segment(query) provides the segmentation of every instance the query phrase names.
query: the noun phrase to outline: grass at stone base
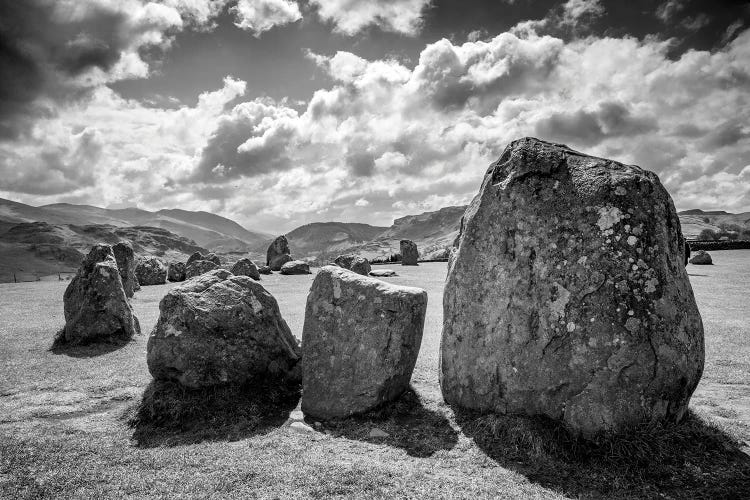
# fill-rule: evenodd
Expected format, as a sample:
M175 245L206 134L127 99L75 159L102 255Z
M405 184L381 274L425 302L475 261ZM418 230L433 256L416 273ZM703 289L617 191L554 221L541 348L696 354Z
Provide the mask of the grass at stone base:
M49 350L53 333L62 326L62 282L0 286L0 498L317 498L342 497L416 498L536 498L593 497L616 498L748 498L750 423L747 413L750 345L747 313L750 254L722 253L710 269L688 266L706 327L707 369L691 406L695 411L679 426L635 428L620 438L591 444L573 439L550 421L458 412L443 404L437 383L437 360L444 265L428 264L413 268L395 267L400 276L388 281L427 288L429 297L425 335L410 392L396 402L368 415L317 426L308 420L313 432L297 432L286 418L299 406L299 393L228 389L200 395L188 394L178 387L153 385L145 365L145 334L122 346L87 346L55 352ZM275 275L262 281L279 300L281 310L294 333L299 336L311 276L285 277ZM146 335L158 317L158 301L170 286L144 287L133 303ZM384 438L369 437L374 427L390 434Z

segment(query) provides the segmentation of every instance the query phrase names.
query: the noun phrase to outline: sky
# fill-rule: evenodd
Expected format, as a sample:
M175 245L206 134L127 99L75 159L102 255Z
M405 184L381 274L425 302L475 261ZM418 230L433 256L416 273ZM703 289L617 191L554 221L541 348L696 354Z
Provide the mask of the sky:
M486 169L512 140L527 136L563 143L583 152L641 166L657 173L680 209L750 211L750 2L730 0L201 0L0 0L0 197L35 205L63 202L118 208L205 210L231 218L249 228L277 234L317 220L390 225L394 218L469 202L477 192Z

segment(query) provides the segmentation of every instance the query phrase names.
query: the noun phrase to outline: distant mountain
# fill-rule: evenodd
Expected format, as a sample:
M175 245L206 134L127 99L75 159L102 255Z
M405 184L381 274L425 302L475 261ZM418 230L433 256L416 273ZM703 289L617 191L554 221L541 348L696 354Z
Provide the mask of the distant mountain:
M358 223L324 222L322 223L313 223L302 226L286 234L289 243L294 252L309 258L336 253L372 240L388 228Z
M14 273L19 281L29 281L41 276L75 271L84 255L94 243L102 242L112 244L122 241L129 241L138 255L158 255L169 261L185 261L188 255L196 251L207 252L192 240L176 235L164 229L143 226L118 227L111 225L95 225L51 224L44 222L23 222L18 224L4 223L0 226L0 282L12 281Z
M247 230L232 220L206 212L194 212L177 209L169 209L152 212L135 208L117 209L108 209L87 205L77 205L61 203L35 207L7 200L0 199L0 222L46 222L52 224L72 224L76 225L103 224L119 227L134 226L146 226L164 228L175 234L195 241L197 244L216 252L241 252L246 251L269 239L271 235Z
M750 229L750 212L746 212L737 214L717 210L713 211L705 211L698 209L689 210L678 212L683 233L687 239L696 239L702 230L707 229L714 231L720 231L720 225L731 225L740 227Z

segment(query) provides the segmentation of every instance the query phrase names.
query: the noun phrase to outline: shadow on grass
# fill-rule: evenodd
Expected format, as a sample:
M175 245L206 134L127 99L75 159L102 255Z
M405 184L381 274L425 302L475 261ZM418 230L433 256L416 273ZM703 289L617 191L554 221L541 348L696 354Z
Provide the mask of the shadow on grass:
M616 437L604 438L591 442L573 437L560 425L546 419L478 414L460 409L456 414L457 421L465 434L473 439L479 448L500 465L524 475L531 481L569 496L577 497L678 498L750 498L750 457L742 451L737 441L719 429L690 412L681 424L634 428Z
M445 416L424 406L415 392L410 388L396 400L370 412L345 419L326 421L323 427L335 436L361 441L384 444L404 449L408 455L415 457L428 457L440 450L451 450L458 442L458 433L453 429ZM369 437L373 427L389 433L389 437Z
M283 425L300 399L300 384L269 383L238 386L226 386L201 389L188 389L176 382L152 381L146 389L140 403L130 408L127 416L129 425L134 429L133 438L139 447L176 446L211 441L236 441L255 435L263 434Z
M127 346L132 341L116 341L100 342L85 344L70 344L66 343L62 340L62 336L58 334L49 350L51 352L56 355L64 355L75 358L90 358L99 356L113 352Z

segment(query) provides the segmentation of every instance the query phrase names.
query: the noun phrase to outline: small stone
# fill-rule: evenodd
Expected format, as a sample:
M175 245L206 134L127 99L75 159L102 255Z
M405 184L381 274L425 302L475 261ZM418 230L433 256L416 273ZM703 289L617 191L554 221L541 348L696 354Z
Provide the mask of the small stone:
M368 435L369 438L387 438L391 435L390 434L378 428L372 428Z
M217 263L207 260L195 260L186 266L186 274L185 272L186 279L190 279L201 275L213 270L218 269Z
M170 262L168 269L168 280L171 282L180 282L185 281L186 277L186 265L181 262Z
M295 410L293 411L292 411L289 417L290 420L297 421L304 421L305 416L303 412L300 410Z
M388 277L397 276L396 272L390 269L376 269L369 272L369 276L376 277Z
M231 271L234 275L243 276L247 276L257 281L260 280L260 274L258 269L256 265L253 261L248 258L242 258L235 263L231 269Z
M315 432L313 428L304 423L299 421L294 421L296 422L291 423L289 427L295 431L301 433L310 433Z
M283 275L292 275L307 274L311 274L309 266L306 262L297 260L293 260L285 263L281 266L280 273Z
M142 286L165 284L167 279L168 269L167 265L162 259L155 257L140 257L135 272L139 284Z
M712 259L709 253L703 250L698 250L693 257L689 259L689 263L696 265L712 265Z

